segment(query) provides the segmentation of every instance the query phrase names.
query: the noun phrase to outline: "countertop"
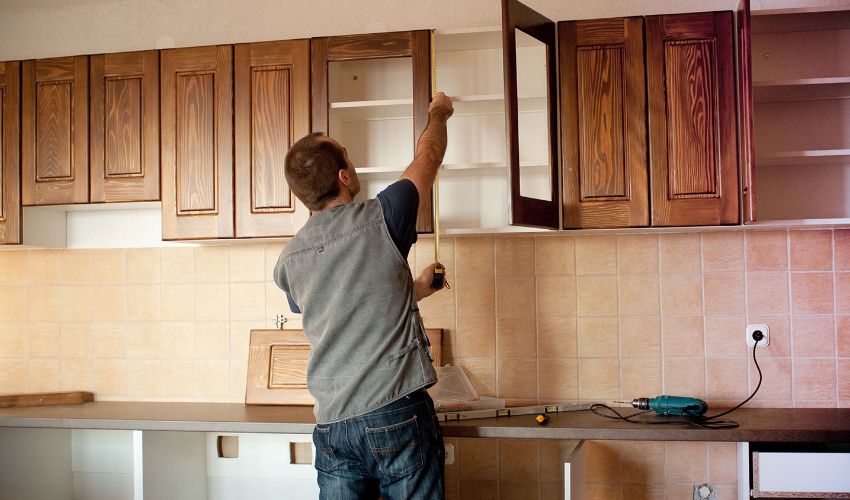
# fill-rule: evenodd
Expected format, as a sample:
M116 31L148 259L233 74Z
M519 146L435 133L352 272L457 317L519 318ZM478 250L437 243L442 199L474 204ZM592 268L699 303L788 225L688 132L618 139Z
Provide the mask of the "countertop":
M850 442L850 409L757 408L738 410L722 418L738 421L739 428L719 430L696 428L684 424L666 425L633 424L603 418L586 410L550 414L547 425L538 425L531 415L443 422L441 426L445 437L568 439L665 441L784 442ZM0 427L111 429L163 431L295 433L311 433L315 423L311 406L251 406L229 403L145 402L96 402L75 405L0 409Z

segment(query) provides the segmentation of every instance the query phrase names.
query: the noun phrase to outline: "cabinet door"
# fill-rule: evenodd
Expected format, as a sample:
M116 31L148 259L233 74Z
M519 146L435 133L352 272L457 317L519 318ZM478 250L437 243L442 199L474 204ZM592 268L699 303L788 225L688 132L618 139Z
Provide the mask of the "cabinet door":
M160 189L159 145L159 55L157 51L147 51L90 56L90 62L90 152L91 202L159 201Z
M646 155L645 82L643 18L559 22L559 53L561 120L561 144L563 159L564 207L563 228L595 228L649 226L648 172Z
M20 181L20 62L0 62L0 244L20 244L22 240Z
M739 221L735 91L732 20L732 12L721 12L648 17L646 31L652 221L652 226L673 226L735 224Z
M234 236L233 202L233 155L232 151L233 125L232 45L163 50L161 54L161 142L163 239L229 238Z
M737 13L737 39L738 71L738 95L740 111L739 119L741 159L741 182L743 222L747 223L757 221L755 183L754 117L754 100L752 80L752 54L750 13L750 0L741 0Z
M235 45L235 190L236 237L293 236L307 220L309 212L290 190L284 175L284 159L291 145L309 132L310 78L309 55L309 40L304 40L243 44Z
M515 0L502 0L502 15L506 117L507 123L510 211L509 224L559 229L559 195L557 118L556 29L554 22ZM545 150L543 163L533 161L529 165L523 158L523 152L540 154L540 150ZM520 52L523 60L534 59L527 71L517 72ZM533 101L545 96L543 108L535 107Z
M88 149L88 56L70 57L24 61L22 69L22 139L23 205L43 205L85 203L89 202Z
M328 133L330 124L329 115L330 101L328 68L330 63L348 61L358 61L397 58L410 58L412 67L412 109L413 135L411 139L414 146L428 124L428 108L431 98L431 55L430 32L426 30L421 31L311 38L312 131ZM417 219L417 231L421 233L433 232L432 196L419 201L419 211ZM399 145L384 142L385 147L392 148ZM412 159L412 155L401 168L401 172Z

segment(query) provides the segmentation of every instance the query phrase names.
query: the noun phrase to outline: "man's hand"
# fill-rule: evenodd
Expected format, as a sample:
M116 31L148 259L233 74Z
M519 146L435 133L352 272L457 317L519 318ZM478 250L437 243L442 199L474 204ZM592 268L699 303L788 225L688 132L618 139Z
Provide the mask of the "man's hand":
M436 268L445 269L443 265L435 261L422 270L419 276L414 282L414 294L417 302L431 295L439 289L431 288L434 277L434 272Z
M444 121L448 120L448 118L452 116L454 110L450 98L446 96L443 92L438 92L434 97L429 106L428 112L430 117Z

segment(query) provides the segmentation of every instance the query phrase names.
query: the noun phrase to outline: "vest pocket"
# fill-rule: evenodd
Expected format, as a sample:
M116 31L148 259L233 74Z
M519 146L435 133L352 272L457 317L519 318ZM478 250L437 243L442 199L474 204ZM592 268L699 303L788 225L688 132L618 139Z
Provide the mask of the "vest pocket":
M416 414L413 417L402 422L383 427L365 428L368 443L381 472L390 476L403 477L422 467L424 461L421 450L417 418Z
M399 351L390 355L389 357L389 361L394 361L404 356L408 353L420 347L421 343L420 338L416 338Z

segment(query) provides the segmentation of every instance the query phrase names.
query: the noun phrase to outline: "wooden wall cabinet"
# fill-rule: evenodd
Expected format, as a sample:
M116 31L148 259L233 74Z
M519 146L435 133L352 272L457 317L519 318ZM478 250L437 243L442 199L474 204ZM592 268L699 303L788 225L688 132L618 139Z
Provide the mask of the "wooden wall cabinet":
M20 182L20 62L0 62L0 244L21 244L22 238Z
M88 56L69 57L24 61L22 67L22 188L23 205L46 205L84 203L89 202L88 131Z
M559 35L560 100L564 195L563 206L563 228L637 227L649 225L649 192L647 159L645 79L643 17L563 22L558 23Z
M739 223L738 158L732 12L718 12L647 17L646 22L646 54L649 121L650 181L653 226L721 225Z
M719 12L558 23L560 87L557 97L550 92L551 114L560 111L563 191L563 228L589 228L739 224L737 119L732 12ZM512 117L508 126L516 126Z
M284 163L286 154L293 143L310 132L310 41L300 40L239 44L235 48L235 205L237 237L257 237L292 236L303 226L309 216L309 211L293 194L285 180Z
M312 109L312 131L329 134L347 148L352 161L368 175L376 173L384 176L388 173L398 178L413 158L416 142L428 123L428 108L431 98L431 35L429 30L311 38ZM416 230L421 233L433 232L432 200L430 196L420 201ZM363 189L360 197L373 197L378 193ZM387 183L372 183L377 189ZM366 147L376 143L381 147Z
M163 50L161 54L161 156L162 178L162 222L163 240L183 239L230 238L234 236L233 201L233 47L229 45Z
M142 52L118 53L90 56L90 151L91 203L113 202L154 201L160 198L159 133L159 51L146 51Z

